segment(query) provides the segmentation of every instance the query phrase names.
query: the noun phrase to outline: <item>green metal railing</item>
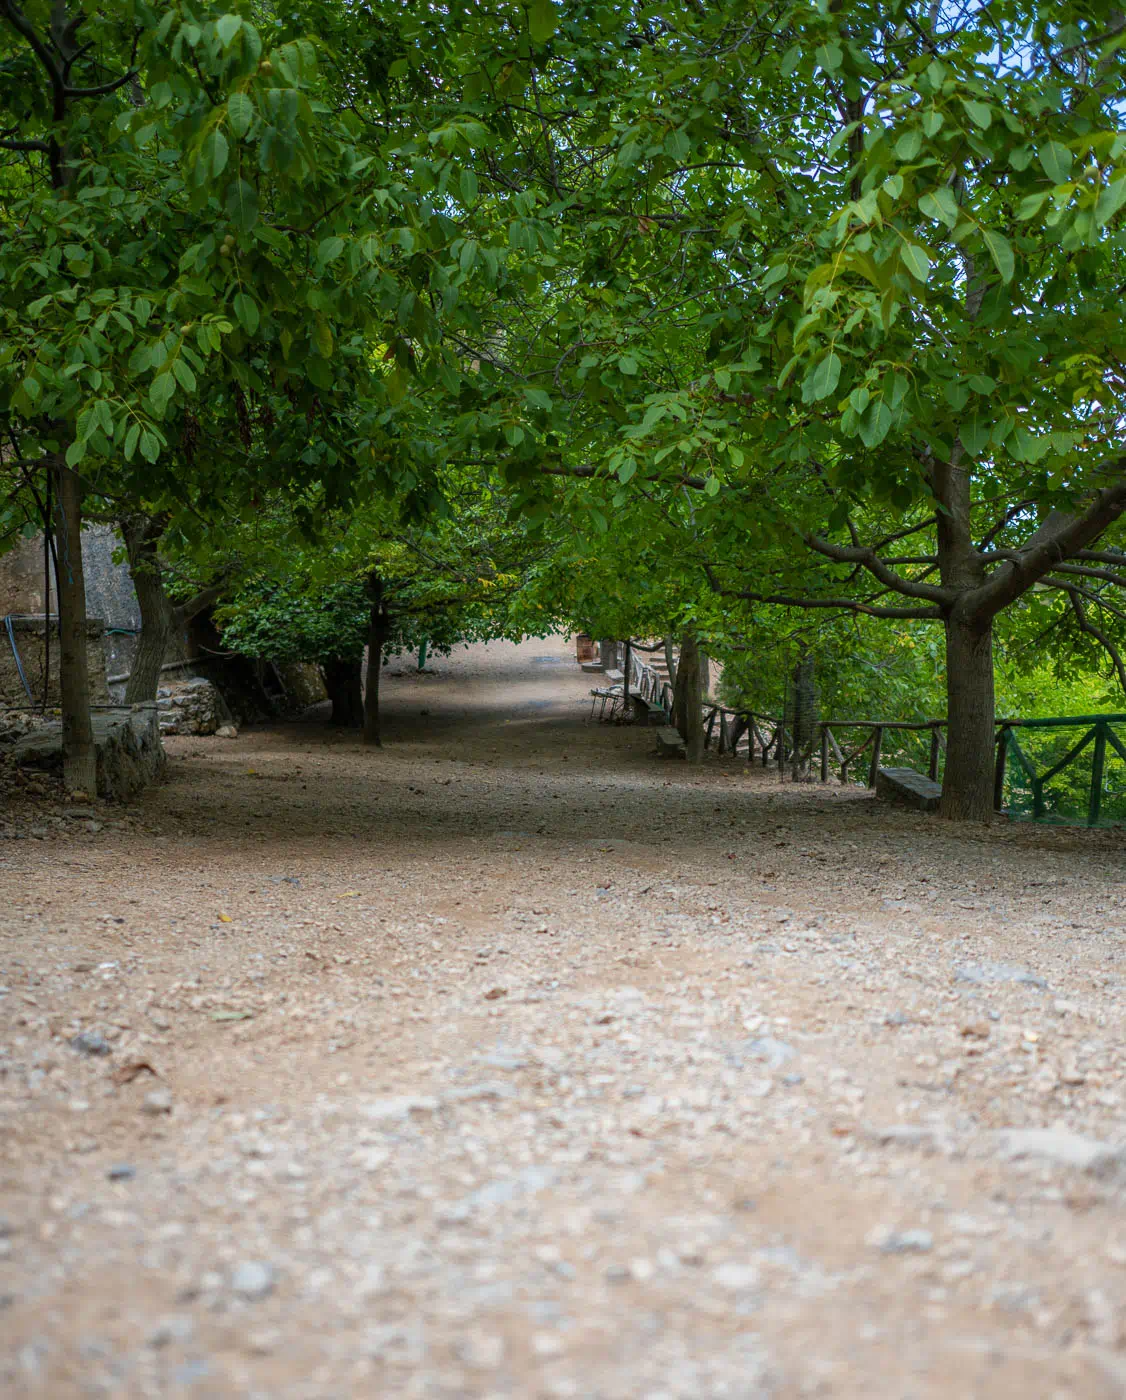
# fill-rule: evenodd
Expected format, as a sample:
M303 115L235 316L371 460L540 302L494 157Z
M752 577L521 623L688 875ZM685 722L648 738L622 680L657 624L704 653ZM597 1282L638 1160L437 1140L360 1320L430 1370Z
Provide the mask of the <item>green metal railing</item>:
M1126 743L1114 727L1126 726L1126 713L1037 719L999 721L994 784L994 805L1014 819L1057 824L1085 823L1089 827L1126 823Z
M1126 825L1126 714L1114 714L997 720L994 778L994 808L1013 819L1055 824L1098 826ZM874 788L880 766L913 766L940 782L945 758L946 720L919 721L831 720L817 722L814 738L803 751L809 767L825 782L834 768L844 784L855 780ZM788 729L777 717L715 705L706 706L706 747L710 747L717 728L719 754L745 752L750 762L776 763L781 775L794 752ZM852 731L859 738L845 742L843 731Z

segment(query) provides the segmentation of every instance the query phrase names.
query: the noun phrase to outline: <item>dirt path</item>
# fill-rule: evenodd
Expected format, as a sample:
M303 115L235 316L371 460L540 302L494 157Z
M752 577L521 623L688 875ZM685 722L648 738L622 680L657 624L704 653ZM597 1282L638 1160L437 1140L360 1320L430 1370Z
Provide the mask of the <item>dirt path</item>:
M172 740L172 779L141 806L139 826L0 844L0 1393L13 1396L588 1397L604 1400L750 1400L758 1396L1111 1397L1126 1395L1126 1182L1123 1019L1126 869L1119 837L1016 829L953 831L925 818L887 815L863 794L782 787L742 762L712 760L701 771L653 758L645 731L584 724L586 685L561 642L462 651L435 674L387 679L388 748L374 753L313 723L222 740Z

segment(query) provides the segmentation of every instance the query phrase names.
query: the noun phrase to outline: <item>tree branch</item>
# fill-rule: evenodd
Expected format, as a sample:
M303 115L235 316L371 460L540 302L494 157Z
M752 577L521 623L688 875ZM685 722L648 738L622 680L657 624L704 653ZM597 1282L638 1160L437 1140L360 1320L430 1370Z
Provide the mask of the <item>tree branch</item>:
M1078 514L1053 513L1029 540L1028 544L983 584L973 590L967 600L967 612L979 619L992 618L1025 592L1045 574L1097 540L1126 510L1126 479L1098 491L1085 511ZM1105 464L1100 468L1121 478L1126 475L1126 455Z
M879 558L875 550L861 546L846 546L836 545L812 533L801 536L808 547L837 563L854 563L862 566L887 588L908 597L923 599L938 605L951 605L956 596L952 591L937 585L927 584L920 581L908 579L897 573Z

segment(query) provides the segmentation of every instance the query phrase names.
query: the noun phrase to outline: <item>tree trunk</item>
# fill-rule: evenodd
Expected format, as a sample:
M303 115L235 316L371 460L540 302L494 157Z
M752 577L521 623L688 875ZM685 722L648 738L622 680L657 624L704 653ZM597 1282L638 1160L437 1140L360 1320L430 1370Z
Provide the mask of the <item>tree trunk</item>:
M994 677L992 647L992 620L970 623L954 614L945 621L948 731L940 815L951 820L990 821L993 814L994 739Z
M677 726L686 743L686 757L689 762L696 763L701 762L704 740L702 678L699 649L696 633L690 629L683 632L678 667L677 687L680 696L677 718Z
M59 616L60 652L60 690L63 731L63 778L68 790L96 796L96 752L90 707L91 699L87 659L87 623L81 535L81 486L77 474L60 461L53 469L55 486L54 519L58 575L56 582Z
M165 593L157 547L163 528L162 522L142 517L127 517L118 523L126 548L130 571L141 614L141 630L125 693L125 702L131 705L155 700L173 621L173 612Z
M808 651L799 660L792 671L790 691L790 712L787 717L793 743L791 772L791 781L812 781L811 761L817 718L817 702L814 657Z
M364 743L381 746L381 732L379 706L379 687L384 645L389 634L389 621L382 581L373 576L367 581L371 604L369 616L367 681L364 693L363 718Z
M363 716L363 706L361 684L361 663L359 659L332 658L323 663L325 684L332 706L330 722L334 727L349 728L361 728Z

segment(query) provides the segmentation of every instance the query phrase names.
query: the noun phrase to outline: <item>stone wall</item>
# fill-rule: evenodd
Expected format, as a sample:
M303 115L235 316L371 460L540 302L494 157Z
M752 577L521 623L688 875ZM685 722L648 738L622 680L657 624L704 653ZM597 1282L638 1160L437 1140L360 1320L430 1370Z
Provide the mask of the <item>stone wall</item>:
M49 648L45 619L41 616L9 616L0 621L0 705L21 706L41 703L44 693L44 674L48 651L50 670L47 689L47 705L56 707L59 702L59 667L60 645L57 619L51 619ZM100 619L87 619L87 662L90 674L91 702L96 705L111 702L106 679L106 657L103 643L104 627ZM18 654L32 699L28 697L16 660Z

